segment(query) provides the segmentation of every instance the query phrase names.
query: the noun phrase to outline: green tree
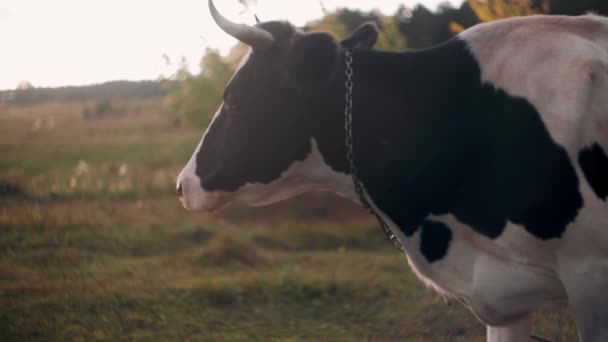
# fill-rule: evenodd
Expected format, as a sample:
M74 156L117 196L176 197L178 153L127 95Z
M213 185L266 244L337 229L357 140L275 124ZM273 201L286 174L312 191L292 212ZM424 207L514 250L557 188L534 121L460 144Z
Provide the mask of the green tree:
M225 85L233 74L234 70L230 63L223 58L217 50L207 49L207 50L201 62L201 74L194 76L188 70L185 62L173 78L165 82L170 94L165 98L164 109L165 113L178 125L185 124L203 128L207 126L220 104L223 90Z
M201 72L197 75L191 74L188 70L186 61L182 61L182 65L172 77L164 82L164 86L168 94L165 98L164 105L164 113L177 125L187 125L203 128L207 126L221 102L222 93L225 86L234 73L242 58L250 48L239 43L231 51L226 57L221 56L217 50L207 49L201 63ZM304 29L308 31L328 31L335 35L337 39L344 39L361 24L370 21L375 21L383 28L377 46L381 49L392 50L403 50L406 46L406 40L399 31L397 21L391 17L383 17L375 12L364 12L345 9L341 9L336 12L327 14L322 18L311 23Z
M309 32L328 32L335 36L339 40L347 38L349 33L348 28L343 21L342 21L337 13L326 14L323 18L312 22L307 25L304 29Z
M400 32L399 27L399 21L394 17L388 16L382 18L381 25L381 31L378 42L375 47L376 49L390 51L404 51L407 47L407 40L405 36Z
M411 10L402 5L394 16L399 24L399 31L407 38L408 48L424 48L438 44L451 38L458 32L479 22L469 3L465 2L460 8L454 8L448 4L441 5L437 11L433 12L420 4Z
M308 31L323 31L332 33L338 40L345 39L362 24L371 21L377 23L381 30L378 41L375 47L376 49L397 51L404 50L407 46L407 42L405 38L399 30L399 26L395 17L389 16L383 16L376 12L365 12L347 9L340 9L333 13L328 13L322 18L309 24L305 29Z

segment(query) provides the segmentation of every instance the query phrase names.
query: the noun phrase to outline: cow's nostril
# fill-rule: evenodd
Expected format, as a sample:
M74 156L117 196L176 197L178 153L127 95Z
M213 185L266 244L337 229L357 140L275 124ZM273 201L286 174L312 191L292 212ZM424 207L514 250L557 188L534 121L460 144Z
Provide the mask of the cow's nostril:
M182 183L180 181L176 189L176 194L180 197L184 196L183 195Z

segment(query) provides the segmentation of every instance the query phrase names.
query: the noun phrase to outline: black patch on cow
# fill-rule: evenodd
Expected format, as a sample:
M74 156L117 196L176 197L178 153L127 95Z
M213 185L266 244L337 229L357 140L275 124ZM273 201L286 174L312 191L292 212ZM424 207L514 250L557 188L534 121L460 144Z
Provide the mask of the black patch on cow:
M580 151L578 159L579 164L588 182L595 193L601 200L606 200L608 193L608 158L600 145L595 142L593 145Z
M575 170L564 148L553 141L537 110L525 99L512 96L490 84L482 84L479 65L464 42L456 38L435 48L402 54L371 51L354 51L355 80L354 101L354 148L360 176L373 200L408 236L412 235L429 215L453 214L458 220L489 238L495 239L502 235L508 221L520 225L537 238L545 240L561 237L569 223L574 221L583 203Z
M292 81L307 89L315 89L332 77L338 63L338 45L334 37L327 33L315 32L294 38L288 51L286 61L288 76Z
M421 252L430 263L443 259L446 255L452 238L452 233L449 228L449 227L442 223L429 220L425 220L421 226L420 247Z

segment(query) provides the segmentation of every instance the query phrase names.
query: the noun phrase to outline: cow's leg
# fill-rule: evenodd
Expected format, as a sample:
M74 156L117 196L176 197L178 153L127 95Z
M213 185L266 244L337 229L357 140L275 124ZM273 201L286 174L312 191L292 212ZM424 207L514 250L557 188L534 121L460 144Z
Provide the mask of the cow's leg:
M496 326L487 326L487 342L514 342L529 341L532 330L532 314L530 314L521 319L508 325L498 327Z
M589 283L583 284L581 279L581 286L572 290L572 284L568 291L569 301L572 310L574 314L578 329L581 342L593 342L608 341L608 293L605 292L608 290L608 282L603 282L592 287L593 280Z
M580 338L582 342L591 342L608 341L608 265L604 265L597 267L588 268L584 262L580 262L577 268L571 268L576 271L562 277L568 296L568 300L576 320Z

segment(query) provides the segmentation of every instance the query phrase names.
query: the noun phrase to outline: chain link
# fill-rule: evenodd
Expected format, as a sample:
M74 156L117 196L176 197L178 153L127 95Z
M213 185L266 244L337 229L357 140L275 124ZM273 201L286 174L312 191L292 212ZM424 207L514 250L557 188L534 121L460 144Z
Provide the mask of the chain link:
M345 99L345 138L347 162L348 162L353 180L355 190L361 202L366 209L376 217L381 227L389 239L403 252L405 252L401 244L382 217L375 211L373 209L365 195L366 191L364 186L358 177L354 154L352 130L353 96L354 81L353 78L353 60L352 53L347 50L346 52L345 85L346 92Z

